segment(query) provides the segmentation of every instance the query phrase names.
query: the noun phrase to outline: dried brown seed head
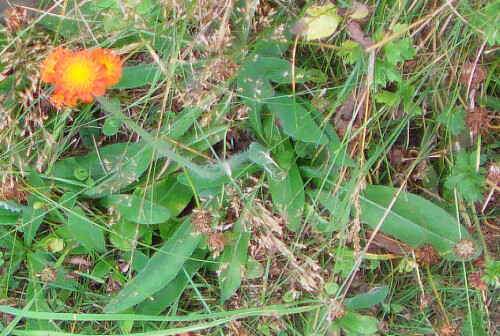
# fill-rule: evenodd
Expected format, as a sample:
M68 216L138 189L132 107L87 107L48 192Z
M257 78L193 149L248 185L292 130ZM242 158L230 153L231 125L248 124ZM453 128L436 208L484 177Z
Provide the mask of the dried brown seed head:
M484 274L485 273L481 271L477 271L468 275L469 286L472 288L480 290L486 290L488 286L486 282L481 279Z
M439 254L433 245L429 243L426 243L420 248L416 251L416 257L419 264L427 264L430 266L438 263L440 259L440 255Z
M470 240L466 238L465 238L461 240L454 246L454 252L459 259L464 259L464 260L468 259L474 255L476 251L476 247L473 241Z
M487 72L484 66L475 63L470 61L466 61L463 67L460 79L461 84L467 87L470 81L470 85L471 89L478 89L479 87L484 81L487 77ZM472 82L471 79L471 74L472 76Z
M18 7L14 7L3 12L5 23L5 27L10 31L15 31L27 27L28 23L28 14L27 9L22 8Z
M106 286L106 291L110 293L115 293L120 291L123 287L119 282L113 279L108 279Z
M49 283L53 283L56 281L58 274L57 270L54 268L48 265L46 266L44 266L40 272L40 280L43 282Z
M215 231L217 232L212 232L208 234L207 243L208 247L217 255L224 251L226 245L226 241L224 235L220 232Z
M487 179L491 181L494 184L499 184L500 182L500 162L496 162L491 165L488 172Z
M460 335L460 327L457 326L452 324L448 324L444 323L446 324L441 325L437 331L439 336L456 336Z
M481 133L481 134L485 135L488 133L490 125L492 118L491 112L483 106L481 107L476 107L473 109L468 109L466 119L466 124L470 130L474 139L477 135Z
M27 199L30 194L23 182L16 178L12 178L6 180L1 183L0 188L0 200L11 200L22 201Z
M213 219L213 215L208 211L204 209L200 210L196 209L194 210L193 211L194 215L191 219L191 222L196 232L200 234L212 232L212 230L211 223Z
M328 302L328 311L327 320L331 322L332 321L339 319L343 317L347 314L347 308L340 302L338 300L332 299L332 300Z

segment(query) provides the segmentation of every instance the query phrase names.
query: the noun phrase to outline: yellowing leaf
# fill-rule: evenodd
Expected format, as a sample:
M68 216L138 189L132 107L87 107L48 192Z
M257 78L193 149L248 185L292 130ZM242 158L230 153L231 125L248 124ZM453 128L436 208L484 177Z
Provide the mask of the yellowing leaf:
M306 10L306 15L302 20L308 25L303 34L308 41L327 37L333 34L337 28L342 18L337 14L337 8L332 4L327 5L319 6L315 6L311 7Z
M356 2L354 4L354 12L353 12L348 16L354 20L361 20L365 18L369 15L370 12L368 7L364 4Z

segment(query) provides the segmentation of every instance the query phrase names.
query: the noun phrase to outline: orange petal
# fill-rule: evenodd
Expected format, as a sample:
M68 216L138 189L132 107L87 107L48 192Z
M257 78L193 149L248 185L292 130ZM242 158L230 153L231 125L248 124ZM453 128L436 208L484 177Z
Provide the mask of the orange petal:
M120 57L114 54L110 50L103 49L103 48L93 49L92 53L95 59L103 64L107 69L105 78L105 82L106 86L110 86L114 85L118 83L122 76L122 70L123 66Z

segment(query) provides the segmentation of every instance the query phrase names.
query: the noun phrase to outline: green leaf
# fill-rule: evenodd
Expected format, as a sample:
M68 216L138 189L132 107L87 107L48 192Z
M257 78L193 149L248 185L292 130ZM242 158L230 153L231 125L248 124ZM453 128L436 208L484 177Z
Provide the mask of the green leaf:
M337 14L337 8L332 4L328 4L321 6L312 6L307 9L306 12L307 15L303 18L303 22L307 25L306 29L303 33L305 36L307 41L327 37L333 34L336 30L342 18Z
M89 219L79 207L75 207L71 210L66 211L67 219L66 223L69 231L75 240L81 243L87 251L105 251L105 243L103 231L101 227Z
M462 334L464 335L485 336L489 335L487 334L485 322L484 315L483 311L479 309L474 305L472 305L471 310L471 316L466 319L468 320L463 323Z
M177 140L187 132L204 110L200 108L196 107L188 107L176 115L174 120L171 124L170 122L164 126L164 134L168 136L173 139Z
M6 249L13 249L14 246L22 251L24 250L24 244L17 238L16 237L16 232L13 230L7 230L4 226L0 226L0 247Z
M201 235L195 235L192 230L190 220L186 219L184 222L174 234L150 259L142 271L141 271L129 282L124 287L118 294L104 309L104 313L117 313L125 310L147 299L160 290L177 276L186 261L191 255L200 242Z
M281 179L269 175L268 181L271 194L274 205L277 206L279 211L284 218L286 218L287 225L290 230L295 231L299 229L301 225L305 201L305 196L303 182L298 168L294 161L294 155L290 152L280 152L275 155L275 158L279 165L287 174Z
M275 57L261 56L259 56L252 66L256 66L252 70L265 74L268 79L279 84L287 84L292 83L293 77L292 78L293 70L292 72L293 67L292 63L284 59ZM300 68L296 67L295 70L295 83L301 83L306 81L306 71Z
M349 298L344 301L345 306L349 309L354 309L356 310L369 308L377 304L382 302L387 296L389 291L389 287L385 285L384 286L378 287L373 289L367 293L356 295L355 297Z
M347 64L354 64L362 59L362 55L363 50L360 44L354 41L350 40L347 40L341 44L341 48L338 52L340 56L346 56L346 60L345 58Z
M249 243L250 239L250 233L246 232L241 219L242 215L235 224L233 231L237 236L237 239L235 243L226 247L221 257L219 269L220 271L219 278L219 282L221 290L221 300L223 302L231 297L241 285L241 273L242 267L244 267L246 263ZM250 211L246 207L242 211Z
M347 315L340 319L340 323L342 328L346 328L352 331L365 335L369 335L374 333L378 331L378 320L372 317L368 316L361 315L352 311L348 310Z
M165 207L133 194L123 194L119 195L110 195L101 199L101 204L108 208L113 207L114 211L120 214L121 218L140 224L156 224L164 222L171 217L170 211Z
M316 124L309 112L291 97L287 96L277 96L270 100L267 105L272 112L281 120L283 128L283 132L296 139L302 141L325 145L329 142L327 137Z
M243 100L249 108L248 113L250 124L260 138L264 139L262 131L261 120L261 113L262 105L268 98L273 97L275 93L269 79L263 71L258 67L260 55L254 54L249 56L243 64L237 77L237 82L241 96Z
M127 89L139 87L149 84L153 83L160 78L161 74L161 70L158 65L154 64L147 64L141 64L141 65L126 67L123 70L122 77L119 83L113 86L113 88L123 89Z
M200 250L196 250L191 259L187 261L184 266L184 271L180 271L177 276L159 291L152 295L153 300L144 300L136 309L136 313L146 315L158 315L168 307L176 302L184 291L189 282L189 279L192 278L202 265L200 261L205 257L206 253Z
M12 207L8 202L0 201L0 225L8 225L17 224L18 220L21 215L19 212L11 211Z
M430 242L443 257L452 260L458 260L453 251L454 245L463 238L471 238L466 229L458 223L456 219L443 209L421 197L410 193L401 193L396 201L381 227L381 231L391 235L413 247L417 247ZM360 199L362 210L361 221L372 227L376 227L397 192L397 188L382 186L368 185ZM481 252L478 245L478 250L476 254Z
M387 106L390 107L396 107L400 104L401 100L402 97L397 93L390 92L385 90L381 90L380 92L375 95L375 100L380 103L382 103Z
M22 215L22 225L18 228L23 234L26 246L30 245L35 237L36 233L43 221L43 219L46 213L45 204L45 199L41 194L49 192L49 189L45 184L38 173L32 172L29 177L29 184L39 192L35 193L31 193L28 199L28 206Z
M188 186L179 182L177 178L179 174L172 174L165 179L155 182L153 185L146 188L146 199L166 208L170 213L171 217L175 217L180 214L189 203L193 196L192 189ZM135 191L142 191L137 194L142 194L143 189L139 188Z
M448 110L437 118L437 121L444 123L449 131L454 135L457 136L465 129L465 122L466 112L461 105L459 106Z
M134 240L141 238L144 234L145 226L141 226L137 229L137 223L123 219L121 219L115 223L111 229L112 230L109 236L110 243L115 247L120 250L124 251L128 251L132 250L135 246L136 241Z
M448 177L445 183L445 187L452 190L456 187L465 199L471 202L481 201L483 197L483 192L482 188L485 184L485 179L483 175L485 172L485 168L481 168L476 172L476 164L477 156L475 152L468 153L464 150L457 154L456 164L453 174Z
M402 82L402 75L397 68L393 64L388 61L377 58L375 62L374 77L374 83L380 85L384 88L386 86L388 81L391 82Z
M406 38L399 41L386 43L384 46L384 50L386 54L387 60L394 65L398 64L397 63L412 59L416 55L416 51L411 42L410 38Z
M85 189L84 193L89 196L104 196L110 193L118 191L124 187L136 181L139 177L149 166L153 157L153 148L144 142L136 143L118 143L102 147L84 156L67 158L60 161L54 166L53 172L54 176L60 179L73 180L75 170L86 169L93 181L100 181L95 187ZM70 187L63 183L59 183L65 187ZM80 187L73 191L81 191Z
M105 121L102 128L103 134L107 136L113 136L117 134L121 126L121 121L116 118L114 118L110 116L108 116Z

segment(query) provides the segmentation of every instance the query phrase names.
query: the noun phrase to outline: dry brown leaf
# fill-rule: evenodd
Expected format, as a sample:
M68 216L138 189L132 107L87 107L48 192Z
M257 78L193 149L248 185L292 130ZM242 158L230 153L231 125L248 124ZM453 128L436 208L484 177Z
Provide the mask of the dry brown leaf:
M347 26L347 30L349 34L353 39L364 47L367 48L373 45L373 42L371 38L366 36L361 27L359 23L359 22L354 21L350 21Z

